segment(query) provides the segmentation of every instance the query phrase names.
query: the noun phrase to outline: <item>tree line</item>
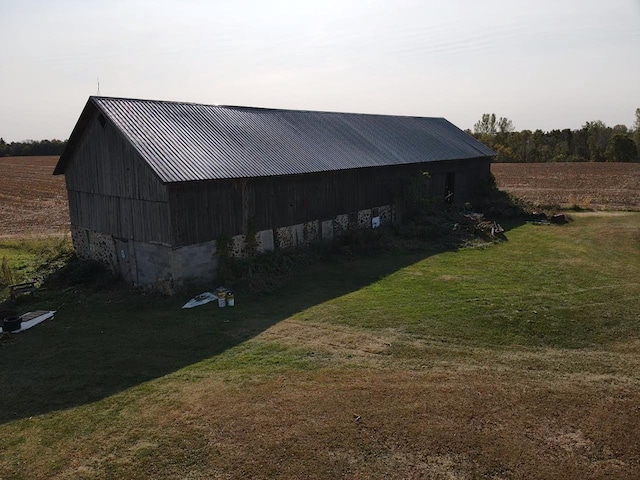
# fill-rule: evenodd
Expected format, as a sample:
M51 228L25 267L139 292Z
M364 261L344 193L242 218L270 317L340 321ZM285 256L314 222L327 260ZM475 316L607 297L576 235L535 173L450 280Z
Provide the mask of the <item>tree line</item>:
M40 141L28 140L21 142L16 142L6 143L3 138L0 138L0 157L5 156L34 156L57 155L61 155L66 145L67 141L63 141L55 139L51 140L42 140Z
M574 130L569 129L545 131L539 130L528 130L516 131L511 120L504 117L497 118L495 114L484 114L474 126L473 131L466 131L498 153L495 162L640 162L640 107L635 111L635 122L632 130L623 125L617 125L610 127L600 120L586 122L580 129Z

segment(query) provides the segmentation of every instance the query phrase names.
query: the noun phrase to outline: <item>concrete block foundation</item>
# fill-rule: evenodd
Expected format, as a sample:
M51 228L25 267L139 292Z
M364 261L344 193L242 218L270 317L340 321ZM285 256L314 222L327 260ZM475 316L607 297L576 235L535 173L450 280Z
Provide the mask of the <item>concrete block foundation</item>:
M122 239L74 225L71 228L72 239L77 255L81 258L96 260L106 265L116 274L137 286L148 288L170 294L178 287L189 280L215 282L219 260L217 245L215 240L199 244L174 247L163 243L141 242L130 239ZM372 228L372 216L379 216L381 225L391 224L394 220L394 211L390 204L349 214L340 214L330 219L314 220L304 223L261 231L255 234L255 243L248 249L245 235L232 236L229 254L235 257L247 257L252 248L255 253L262 253L280 249L303 247L322 241L331 241L353 228Z

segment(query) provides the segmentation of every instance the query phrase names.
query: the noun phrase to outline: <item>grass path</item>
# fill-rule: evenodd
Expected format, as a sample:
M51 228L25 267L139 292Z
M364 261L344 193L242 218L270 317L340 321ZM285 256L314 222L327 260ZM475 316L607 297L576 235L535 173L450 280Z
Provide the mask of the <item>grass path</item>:
M121 290L102 292L47 292L23 308L50 307L60 310L57 318L0 347L4 368L0 374L0 478L277 478L638 478L640 474L640 301L640 213L618 215L575 215L575 221L563 227L523 225L508 232L508 242L484 248L440 253L388 254L341 263L316 264L301 271L277 292L254 299L237 292L237 308L221 310L210 304L187 312L178 308L185 299L145 296Z

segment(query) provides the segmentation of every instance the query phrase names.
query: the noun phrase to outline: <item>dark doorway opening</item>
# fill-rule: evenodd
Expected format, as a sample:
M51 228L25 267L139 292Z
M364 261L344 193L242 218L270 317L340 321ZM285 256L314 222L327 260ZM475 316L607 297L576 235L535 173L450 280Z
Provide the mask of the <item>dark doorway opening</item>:
M446 204L451 204L454 202L455 180L455 172L449 172L446 174L445 189L444 196Z

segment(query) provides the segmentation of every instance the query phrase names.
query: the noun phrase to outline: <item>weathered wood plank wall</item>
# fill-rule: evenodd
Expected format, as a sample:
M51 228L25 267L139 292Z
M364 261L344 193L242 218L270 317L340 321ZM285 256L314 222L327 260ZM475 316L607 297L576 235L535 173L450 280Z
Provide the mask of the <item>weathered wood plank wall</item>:
M65 170L65 178L68 192L71 224L80 226L117 237L137 240L146 242L150 241L170 243L170 212L166 188L145 162L141 158L130 143L122 136L110 122L100 122L100 114L96 113L89 121L86 132Z
M171 214L172 245L186 245L204 242L220 237L247 233L247 229L263 230L297 224L318 219L328 219L336 215L394 203L400 194L402 179L425 170L430 173L428 195L444 196L447 172L456 172L455 194L457 203L470 200L474 187L480 179L489 175L490 160L475 159L437 162L403 166L396 166L281 177L271 177L240 180L173 184L168 186Z

